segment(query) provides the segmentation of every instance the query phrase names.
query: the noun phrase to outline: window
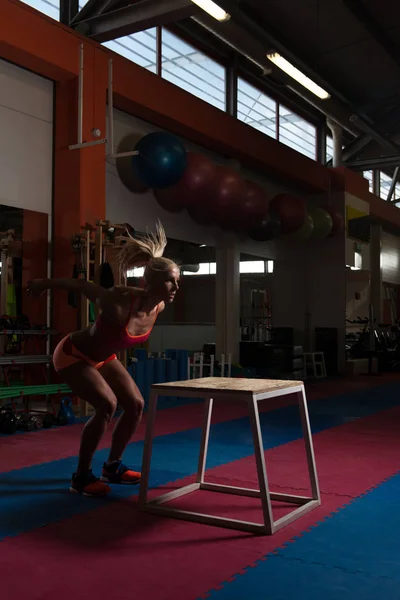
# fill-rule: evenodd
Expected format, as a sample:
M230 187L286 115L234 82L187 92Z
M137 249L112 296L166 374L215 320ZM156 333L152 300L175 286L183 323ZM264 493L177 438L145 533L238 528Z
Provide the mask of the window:
M387 200L389 192L391 186L392 178L381 171L380 174L380 197L385 200Z
M138 278L143 277L144 273L144 267L136 267L131 270L127 271L127 275L126 273L127 278Z
M326 138L326 154L325 161L327 162L333 158L333 139L331 136L327 135Z
M261 274L266 273L271 274L274 270L274 261L270 260L267 261L261 260L257 261L240 261L240 274ZM200 263L198 271L194 272L190 271L183 271L183 275L216 275L216 262L210 263ZM133 276L128 273L128 277Z
M352 269L357 270L361 270L362 268L362 253L358 251L355 251L354 256L354 267L352 267Z
M199 268L196 272L190 271L183 271L182 274L185 275L208 275L215 274L216 272L216 263L201 263L199 264ZM212 264L214 268L212 270Z
M239 78L238 81L238 98L237 115L239 120L249 125L267 135L276 139L277 135L276 125L277 103L256 88Z
M285 144L293 149L310 158L316 161L316 127L288 109L279 104L279 141Z
M23 0L23 2L35 9L56 20L59 21L60 15L60 4L59 0Z
M262 261L244 261L240 262L240 273L244 274L247 273L247 274L252 273L265 273L265 261L260 260Z
M372 192L373 192L373 171L371 170L367 171L363 171L363 177L367 179L369 183L369 191Z
M106 42L103 45L108 48L131 61L145 68L156 74L157 64L157 29L153 28Z
M226 94L225 90L226 72L225 68L207 56L163 28L162 35L162 74L163 78L210 104L224 111L226 107Z

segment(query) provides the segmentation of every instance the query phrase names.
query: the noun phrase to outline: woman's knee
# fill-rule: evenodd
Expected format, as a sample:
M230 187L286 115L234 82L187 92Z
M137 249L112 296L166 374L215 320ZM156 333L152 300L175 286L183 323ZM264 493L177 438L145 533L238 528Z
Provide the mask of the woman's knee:
M140 418L143 412L144 406L144 401L142 397L134 395L136 396L130 396L119 401L124 412L131 415L134 419Z
M116 411L117 407L117 400L115 396L102 397L99 403L95 406L96 414L103 417L107 422L111 421Z

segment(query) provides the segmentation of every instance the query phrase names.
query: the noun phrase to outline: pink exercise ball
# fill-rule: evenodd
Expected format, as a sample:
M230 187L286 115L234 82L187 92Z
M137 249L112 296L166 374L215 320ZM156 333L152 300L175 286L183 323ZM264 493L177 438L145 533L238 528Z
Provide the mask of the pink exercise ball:
M269 208L273 212L279 217L281 224L281 232L284 234L296 233L305 223L307 216L306 200L290 194L283 193L276 196L271 200Z

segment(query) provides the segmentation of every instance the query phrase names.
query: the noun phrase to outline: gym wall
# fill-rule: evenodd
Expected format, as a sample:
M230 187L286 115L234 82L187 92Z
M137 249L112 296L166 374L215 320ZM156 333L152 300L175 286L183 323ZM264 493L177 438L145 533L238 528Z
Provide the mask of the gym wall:
M52 210L52 196L53 166L52 162L53 146L53 83L41 77L0 59L0 127L2 134L0 140L0 177L1 183L0 204L51 214Z

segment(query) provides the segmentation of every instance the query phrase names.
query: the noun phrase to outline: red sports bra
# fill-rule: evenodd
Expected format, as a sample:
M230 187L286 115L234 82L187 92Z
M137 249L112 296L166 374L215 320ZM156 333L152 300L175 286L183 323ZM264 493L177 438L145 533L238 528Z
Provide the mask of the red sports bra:
M129 349L130 347L144 343L148 339L150 335L159 312L159 304L157 307L155 319L150 329L145 333L138 336L133 336L128 332L127 327L131 318L134 300L134 297L132 293L131 300L131 305L128 318L125 326L119 327L105 323L100 314L95 323L96 327L96 333L105 340L107 340L107 344L111 348L115 348L115 351Z

